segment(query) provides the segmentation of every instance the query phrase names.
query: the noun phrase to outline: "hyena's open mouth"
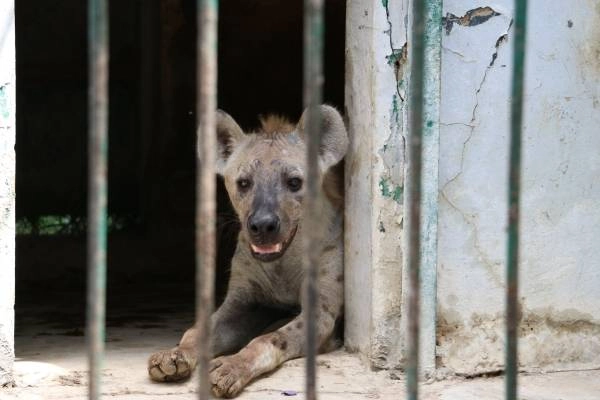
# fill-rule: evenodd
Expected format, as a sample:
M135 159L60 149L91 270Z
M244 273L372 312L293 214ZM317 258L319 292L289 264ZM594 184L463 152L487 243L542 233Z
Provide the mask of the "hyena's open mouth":
M269 262L274 261L281 257L285 252L293 240L295 236L297 229L297 224L292 230L287 239L282 242L277 243L268 245L257 245L250 243L250 248L252 256L258 260L264 262Z

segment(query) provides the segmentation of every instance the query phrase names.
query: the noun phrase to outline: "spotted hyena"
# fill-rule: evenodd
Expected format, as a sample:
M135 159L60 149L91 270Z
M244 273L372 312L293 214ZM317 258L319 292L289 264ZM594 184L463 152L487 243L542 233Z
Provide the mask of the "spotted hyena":
M210 375L213 393L221 397L234 397L253 379L274 369L287 360L303 356L305 342L305 314L301 308L306 281L302 263L304 248L302 244L304 182L306 175L304 128L305 112L296 127L282 117L263 118L261 130L252 134L245 134L234 120L226 112L219 111L217 131L218 153L218 173L222 175L232 203L241 223L237 247L232 262L231 276L226 297L223 303L211 317L212 337ZM341 163L349 143L341 115L332 107L323 105L319 108L322 124L322 134L319 162L321 189L318 199L323 232L313 232L320 237L318 248L310 249L320 255L318 277L319 304L316 324L318 345L323 352L335 341L334 328L341 318L343 310L343 208ZM195 348L198 328L193 327L186 331L177 347L153 354L149 360L149 375L155 381L178 381L189 377L196 364Z

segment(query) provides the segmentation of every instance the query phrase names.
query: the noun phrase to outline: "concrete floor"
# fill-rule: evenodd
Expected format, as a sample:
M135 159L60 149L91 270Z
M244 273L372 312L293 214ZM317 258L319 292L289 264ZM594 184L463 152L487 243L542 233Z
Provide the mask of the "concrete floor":
M86 364L83 331L82 305L72 300L82 297L61 293L58 297L30 302L17 308L16 361L16 386L12 388L0 388L0 400L61 400L86 398ZM156 292L148 291L146 297L137 295L135 301L127 297L112 296L118 306L109 306L107 321L107 357L103 374L103 393L112 399L124 400L137 399L195 399L196 380L178 384L155 384L147 378L146 361L149 354L157 350L171 347L177 343L181 335L192 319L193 309L182 304L176 296L161 296L160 306L156 306ZM401 379L391 379L388 371L368 371L356 355L339 351L318 357L318 385L321 399L341 400L376 399L405 399L405 382ZM600 370L524 375L520 377L520 398L530 400L585 400L600 399ZM450 400L503 399L503 377L488 378L466 379L455 378L423 384L421 388L421 398ZM290 398L302 399L304 361L300 359L291 361L272 374L249 385L239 398L243 400L283 399L282 390L297 390L298 395Z
M16 388L0 389L0 398L4 400L61 400L86 398L86 376L82 339L55 338L58 340L35 340L31 342L32 347L22 354L16 366L17 372ZM154 334L138 330L124 329L119 332L120 336L129 340L110 344L108 350L107 366L103 374L103 394L107 397L120 400L147 399L195 399L196 380L180 384L156 384L149 381L145 369L146 353L170 344L175 336L168 332ZM387 372L369 372L354 355L340 351L319 357L319 398L327 400L390 399L405 399L405 386L403 380L391 380ZM520 398L531 400L584 400L600 399L600 371L581 371L531 375L521 375L520 380ZM501 377L494 378L460 379L455 378L421 385L421 398L447 400L503 399L503 382ZM281 399L288 398L281 393L285 390L299 391L298 395L290 398L303 399L303 360L293 360L269 376L250 384L238 399L244 400ZM42 353L34 348L35 344L46 347Z

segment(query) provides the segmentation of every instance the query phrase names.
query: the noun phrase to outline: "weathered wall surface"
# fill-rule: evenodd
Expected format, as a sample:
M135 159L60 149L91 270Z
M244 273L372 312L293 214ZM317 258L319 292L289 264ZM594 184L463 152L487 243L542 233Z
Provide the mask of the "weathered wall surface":
M593 0L530 0L525 99L521 282L520 294L523 318L520 333L520 364L526 369L553 370L600 367L600 196L600 2ZM441 363L457 373L471 374L502 369L504 345L504 283L509 87L511 69L512 1L446 0L444 4L446 17L443 41L440 164L440 191L438 289L438 353Z
M0 3L0 58L0 386L11 382L14 353L14 308L15 236L15 153L14 149L15 139L15 47L14 24L14 8L13 1L6 0Z
M405 96L404 66L406 58L406 29L407 1L360 0L347 2L346 47L346 111L350 140L350 149L346 159L346 210L345 267L346 305L345 338L347 347L365 354L372 366L380 368L397 366L400 358L400 317L402 277L402 253L401 249L403 212Z

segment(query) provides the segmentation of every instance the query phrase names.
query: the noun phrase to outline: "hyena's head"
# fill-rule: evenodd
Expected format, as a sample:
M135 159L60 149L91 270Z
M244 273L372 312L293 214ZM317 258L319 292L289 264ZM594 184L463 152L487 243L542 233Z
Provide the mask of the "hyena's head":
M219 110L217 126L218 156L217 170L224 178L226 187L233 205L240 219L242 233L247 239L252 255L257 259L264 262L274 261L283 255L294 238L302 217L302 206L306 174L306 147L304 139L305 112L296 127L280 117L262 119L262 129L257 133L245 134L231 116ZM336 164L344 157L348 144L347 134L340 114L332 107L323 105L319 107L322 124L322 133L319 160L320 180L329 168Z

